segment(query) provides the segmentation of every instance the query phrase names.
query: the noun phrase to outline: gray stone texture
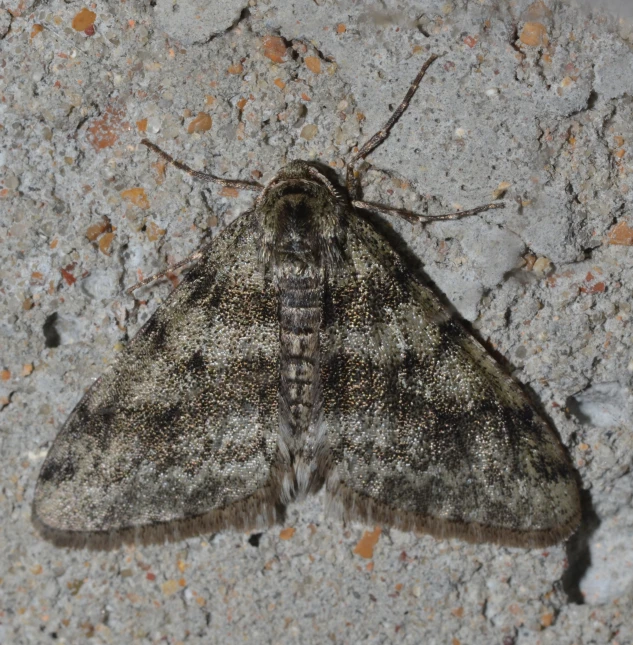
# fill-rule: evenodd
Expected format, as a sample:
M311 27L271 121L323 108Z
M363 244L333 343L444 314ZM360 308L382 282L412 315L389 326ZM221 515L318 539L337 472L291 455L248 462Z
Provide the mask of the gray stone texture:
M79 3L0 2L0 451L3 475L0 496L0 643L356 643L633 644L633 359L631 325L633 294L633 12L630 3L511 0L388 0L379 3L330 0L94 3L94 26ZM129 297L124 288L193 252L252 204L252 196L197 183L159 160L138 142L144 135L189 165L231 178L267 180L291 158L315 159L341 172L352 150L382 125L431 51L440 55L390 139L370 156L364 180L365 199L432 214L477 206L502 194L507 208L462 221L417 225L386 219L450 303L531 394L566 442L585 491L583 527L569 542L540 552L443 541L384 528L367 559L354 551L367 526L343 526L323 515L320 497L292 507L285 527L273 527L258 537L231 532L165 545L99 552L59 550L41 539L30 525L30 504L38 471L48 447L75 403L173 287L167 279Z

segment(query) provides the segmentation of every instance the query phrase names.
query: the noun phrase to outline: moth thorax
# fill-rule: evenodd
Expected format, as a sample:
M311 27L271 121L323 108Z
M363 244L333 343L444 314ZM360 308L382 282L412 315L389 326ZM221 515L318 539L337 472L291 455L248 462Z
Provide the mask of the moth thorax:
M271 197L263 207L265 217L264 222L264 237L265 253L275 266L283 265L296 267L299 271L308 267L317 268L322 267L324 260L328 255L327 246L332 244L331 237L332 219L337 216L336 209L328 192L323 186L290 180L277 190L272 191Z

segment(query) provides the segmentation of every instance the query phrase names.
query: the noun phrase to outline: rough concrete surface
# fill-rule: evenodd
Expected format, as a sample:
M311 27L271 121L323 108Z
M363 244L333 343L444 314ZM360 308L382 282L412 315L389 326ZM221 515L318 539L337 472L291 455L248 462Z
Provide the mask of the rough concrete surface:
M3 0L0 15L0 427L2 474L0 498L0 643L366 643L533 644L633 643L633 357L631 335L633 280L633 13L629 4L516 0L387 0L377 3L348 0L141 1L80 3ZM431 214L472 207L503 195L508 207L466 220L422 226L389 222L447 299L532 394L568 446L585 490L583 527L568 543L541 551L478 546L360 525L344 526L325 517L318 497L292 507L286 525L255 535L225 532L161 546L124 548L111 552L59 549L44 541L30 525L30 504L38 471L49 445L80 396L171 289L168 279L129 297L124 288L186 256L250 205L252 195L195 183L138 144L144 135L190 165L228 177L266 181L291 158L318 159L340 171L353 148L376 131L400 99L430 51L440 55L389 141L371 155L364 182L366 199Z

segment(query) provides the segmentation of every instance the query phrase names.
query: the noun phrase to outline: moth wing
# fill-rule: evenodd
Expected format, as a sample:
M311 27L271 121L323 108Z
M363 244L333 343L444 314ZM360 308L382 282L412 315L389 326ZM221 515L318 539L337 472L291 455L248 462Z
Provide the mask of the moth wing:
M171 296L152 316L109 369L83 397L56 438L43 465L36 488L33 511L34 521L46 536L62 544L99 543L99 537L118 530L122 538L154 540L175 533L173 537L230 527L242 528L275 522L279 495L278 477L281 464L277 445L278 429L279 332L276 297L259 268L257 222L253 212L244 214L215 240L210 251L194 266ZM106 536L101 542L111 544L114 538Z
M441 537L459 537L473 542L489 541L518 546L544 546L569 536L580 519L579 490L573 469L557 434L538 416L519 387L445 309L433 292L413 278L389 244L368 222L354 216L347 231L346 260L327 280L322 338L323 430L328 445L323 449L329 505L344 518L387 523L406 530L417 530Z

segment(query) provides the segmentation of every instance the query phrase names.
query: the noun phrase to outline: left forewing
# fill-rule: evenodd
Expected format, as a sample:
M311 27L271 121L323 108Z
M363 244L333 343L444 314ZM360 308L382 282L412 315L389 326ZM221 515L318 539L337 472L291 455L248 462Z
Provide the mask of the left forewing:
M348 229L345 263L329 278L326 290L325 323L321 338L324 430L327 438L323 470L330 473L325 483L334 509L345 518L385 522L403 528L428 532L439 537L456 536L472 541L494 541L508 545L537 546L553 543L569 535L579 522L579 493L575 475L565 451L554 431L539 417L519 387L445 309L434 294L410 274L387 242L365 221L353 217Z
M238 528L273 522L279 495L278 414L279 332L276 297L258 267L258 239L254 214L245 214L217 238L208 254L188 273L182 284L158 310L74 410L55 441L42 468L35 495L33 520L46 536L61 544L107 546L123 538L152 540L233 526Z

